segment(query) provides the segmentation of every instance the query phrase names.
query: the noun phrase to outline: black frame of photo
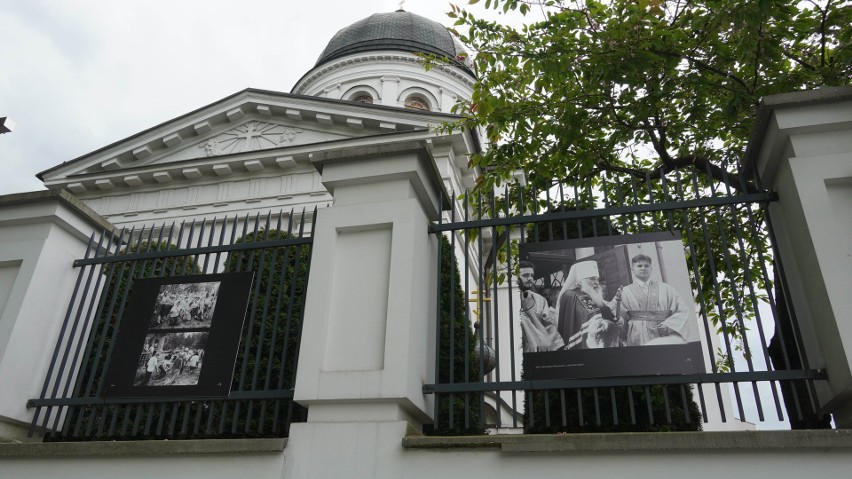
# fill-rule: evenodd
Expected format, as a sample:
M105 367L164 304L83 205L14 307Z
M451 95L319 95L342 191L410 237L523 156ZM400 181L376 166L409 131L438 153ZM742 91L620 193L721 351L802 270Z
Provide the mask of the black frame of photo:
M580 349L528 352L523 352L523 380L547 380L660 375L693 375L706 373L703 348L699 339L682 344L626 346L597 349ZM530 260L531 253L537 253L584 248L678 241L682 244L681 235L676 232L659 232L631 235L608 236L545 242L519 244L519 259L534 263L538 274L539 268L535 260ZM694 307L694 295L690 296L683 301L691 300ZM695 327L699 327L698 318L691 318L696 322ZM577 263L583 261L585 257L576 259ZM687 269L684 255L683 266Z
M253 282L254 272L216 274L139 279L134 284L121 321L115 347L109 360L105 386L100 390L103 398L163 398L226 397L230 391L237 355ZM173 334L190 332L208 332L203 365L196 385L133 385L147 334ZM168 329L151 327L150 320L161 287L165 285L216 282L220 282L215 309L209 328Z

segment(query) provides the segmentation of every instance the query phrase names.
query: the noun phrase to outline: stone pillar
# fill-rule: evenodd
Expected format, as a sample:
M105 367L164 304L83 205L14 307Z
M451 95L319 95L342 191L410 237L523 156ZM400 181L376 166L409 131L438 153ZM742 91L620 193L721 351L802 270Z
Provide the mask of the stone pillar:
M400 77L391 75L381 77L382 88L381 95L381 104L385 106L401 106L398 101Z
M287 465L294 477L334 477L344 470L351 477L401 477L388 458L402 453L401 441L407 430L431 421L433 398L422 393L422 385L434 377L434 351L436 315L437 239L428 233L428 224L440 215L439 192L441 188L433 160L424 143L410 142L402 144L345 149L316 155L311 159L322 175L322 182L334 198L333 206L319 212L315 226L311 267L294 400L309 407L308 423L292 425L288 448L294 460Z
M0 196L0 439L28 440L26 435L34 410L26 408L26 400L39 397L51 360L51 352L58 338L79 270L73 267L73 261L84 256L91 232L113 228L110 224L96 214L68 192L59 190L17 194ZM67 373L71 382L76 373L75 369ZM87 330L78 331L81 337L86 338Z
M852 283L852 88L844 87L769 96L765 98L758 114L758 121L747 155L753 163L764 187L778 192L779 201L772 203L769 210L796 315L811 368L825 368L829 381L816 381L819 404L825 412L832 413L839 427L852 427L852 295L849 290Z

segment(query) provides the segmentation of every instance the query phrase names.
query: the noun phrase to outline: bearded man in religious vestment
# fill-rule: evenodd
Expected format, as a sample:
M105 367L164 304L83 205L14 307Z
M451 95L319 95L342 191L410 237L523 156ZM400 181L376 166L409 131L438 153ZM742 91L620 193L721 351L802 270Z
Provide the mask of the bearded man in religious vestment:
M659 344L674 344L698 341L697 326L692 317L690 306L683 301L675 289L668 284L650 279L653 268L651 257L640 253L631 259L631 269L634 278L634 282L622 289L620 309L624 312L623 316L626 321L626 346L635 346Z
M560 292L557 302L557 328L568 349L589 349L621 346L622 321L614 315L612 307L615 303L608 304L604 299L600 283L597 262L589 260L576 263L572 266Z

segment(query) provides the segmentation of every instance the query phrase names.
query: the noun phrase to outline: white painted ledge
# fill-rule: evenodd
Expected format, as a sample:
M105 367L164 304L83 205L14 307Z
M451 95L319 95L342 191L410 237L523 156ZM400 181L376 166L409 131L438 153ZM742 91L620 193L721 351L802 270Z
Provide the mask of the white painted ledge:
M227 454L281 454L288 443L286 438L261 438L259 439L225 439L113 441L65 442L27 443L0 443L0 457L55 457L76 456L80 457L121 456L143 456Z
M409 449L468 449L499 448L502 453L568 453L620 452L713 451L817 451L852 449L852 429L835 430L690 432L652 433L604 433L535 435L447 436L408 436L402 439L402 447Z

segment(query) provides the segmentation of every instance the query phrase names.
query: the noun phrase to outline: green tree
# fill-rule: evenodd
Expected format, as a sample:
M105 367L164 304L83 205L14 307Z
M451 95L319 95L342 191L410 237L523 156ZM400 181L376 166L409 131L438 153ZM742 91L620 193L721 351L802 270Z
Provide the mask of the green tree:
M254 285L251 292L233 376L232 391L290 389L294 387L305 295L310 260L310 249L306 244L275 247L230 253L225 262L227 272L255 271ZM303 420L306 416L306 409L290 400L276 402L275 400L249 402L246 406L239 405L224 408L225 422L242 437L247 433L254 436L279 437L286 426L287 416L292 414L292 420ZM238 239L237 244L291 239L290 233L272 229L262 229Z
M464 297L464 289L461 284L460 274L451 243L445 236L441 235L440 298L439 338L438 383L476 383L481 381L477 342L466 314L467 304ZM482 402L484 398L482 393L441 393L436 395L438 410L434 427L425 432L432 434L445 435L483 434L484 430L482 419Z
M491 146L470 158L470 165L483 171L476 188L483 192L510 180L517 171L525 171L531 190L544 192L564 183L581 183L581 203L629 204L636 203L635 185L645 188L649 200L665 201L675 181L682 200L706 194L761 191L753 170L742 161L760 99L771 94L849 84L852 71L852 10L845 1L826 0L802 2L713 0L691 1L640 0L586 1L556 0L486 0L484 8L533 14L541 19L519 28L480 18L469 9L453 6L449 15L456 20L456 34L473 51L470 60L478 76L471 99L456 106L465 117L447 128L482 129ZM688 261L697 266L694 286L707 315L721 331L741 340L745 330L744 320L755 315L756 301L744 301L737 291L771 291L772 279L760 271L771 258L766 231L757 226L742 244L735 244L737 224L762 225L761 211L733 207L726 209L695 210L667 220L671 229L704 231L703 247L691 250ZM794 427L823 427L826 419L812 415L799 422L788 405ZM724 268L713 268L712 255L727 248ZM506 209L526 210L510 193ZM638 232L630 222L618 224L624 233ZM781 314L786 310L780 290L775 292ZM789 366L796 369L798 359L792 356ZM726 368L724 354L718 370ZM774 357L776 368L785 367Z
M628 173L644 181L678 168L693 168L715 180L729 182L733 188L754 188L750 175L739 181L735 168L743 154L761 97L797 90L849 84L852 73L852 11L846 3L833 0L806 2L712 0L695 2L652 0L630 1L488 0L485 7L528 12L533 8L544 13L544 19L517 29L475 17L471 12L454 6L450 16L469 31L459 37L475 52L471 59L478 76L471 99L457 105L465 115L462 126L484 128L493 146L470 160L487 172L478 180L486 186L508 180L517 169L527 172L530 181L540 189L565 178L586 177L605 171Z

